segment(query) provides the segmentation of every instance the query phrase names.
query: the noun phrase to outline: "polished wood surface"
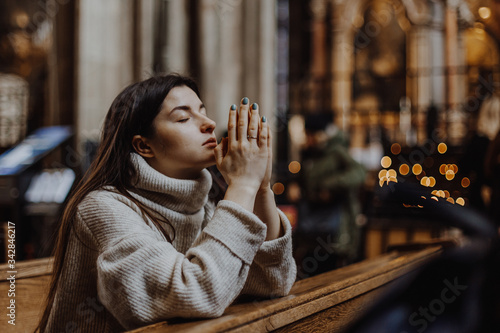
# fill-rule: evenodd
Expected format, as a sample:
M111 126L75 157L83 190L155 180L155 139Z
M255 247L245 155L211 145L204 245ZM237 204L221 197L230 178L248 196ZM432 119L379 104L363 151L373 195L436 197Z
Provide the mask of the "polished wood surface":
M245 300L230 306L221 317L208 320L174 320L155 324L131 331L136 333L165 332L292 332L340 332L357 318L393 281L416 268L428 260L440 254L442 246L433 246L416 251L393 252L312 277L297 281L288 296L269 300ZM32 332L36 326L50 278L52 259L47 258L16 263L16 327L9 325L6 320L0 321L0 332ZM1 307L6 310L9 300L7 296L9 288L8 274L9 268L5 264L0 266L2 277L0 283Z
M159 323L131 331L135 333L174 332L268 332L277 330L283 332L324 331L319 326L324 326L325 331L333 332L340 331L359 316L362 312L389 283L420 266L424 262L438 255L441 251L440 245L415 252L394 252L368 260L296 282L289 295L278 299L242 303L230 306L222 316L216 319L182 322L171 321Z
M0 287L0 304L2 320L0 320L0 332L33 332L37 325L43 302L48 290L48 285L50 281L50 275L52 268L52 258L39 259L17 262L15 266L15 297L9 297L10 283L7 279L12 274L7 272L12 271L7 264L0 265L0 272L1 276ZM7 322L11 319L7 315L8 311L7 307L11 299L15 299L15 327Z

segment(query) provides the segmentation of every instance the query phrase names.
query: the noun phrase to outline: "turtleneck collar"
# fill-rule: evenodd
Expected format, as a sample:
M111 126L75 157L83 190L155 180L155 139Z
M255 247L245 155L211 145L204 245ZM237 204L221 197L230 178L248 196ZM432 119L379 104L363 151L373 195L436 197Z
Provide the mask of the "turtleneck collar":
M159 172L148 164L143 157L136 153L131 153L131 161L137 173L137 176L133 183L137 189L138 194L159 205L177 212L187 214L193 214L199 211L207 202L208 198L208 194L212 185L212 178L208 170L203 169L199 178L195 179L178 179L169 177Z

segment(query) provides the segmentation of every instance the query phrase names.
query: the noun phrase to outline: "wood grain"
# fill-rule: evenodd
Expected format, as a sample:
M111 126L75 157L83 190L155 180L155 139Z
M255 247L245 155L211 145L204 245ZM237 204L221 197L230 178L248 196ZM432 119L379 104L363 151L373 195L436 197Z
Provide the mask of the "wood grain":
M230 306L221 317L208 320L172 320L147 326L130 332L142 333L165 332L268 332L272 331L283 332L325 331L339 332L357 318L363 309L370 305L388 284L418 267L423 263L440 254L442 246L434 246L429 248L406 252L393 252L296 282L288 296L269 300L241 301ZM49 283L52 264L52 258L45 258L16 263L15 299L16 307L16 330L4 320L0 321L0 332L32 332L36 326ZM0 307L6 309L10 299L7 295L11 284L7 279L9 269L8 265L0 265L0 269L3 278L0 282Z
M392 253L375 258L296 282L289 295L283 298L233 305L229 307L223 316L215 319L184 322L172 321L159 323L131 331L137 333L172 332L268 332L293 324L297 325L302 321L309 317L331 308L335 308L342 305L346 308L346 302L377 289L415 269L428 260L440 254L442 247L433 247L412 253ZM345 320L346 324L352 320L352 316Z

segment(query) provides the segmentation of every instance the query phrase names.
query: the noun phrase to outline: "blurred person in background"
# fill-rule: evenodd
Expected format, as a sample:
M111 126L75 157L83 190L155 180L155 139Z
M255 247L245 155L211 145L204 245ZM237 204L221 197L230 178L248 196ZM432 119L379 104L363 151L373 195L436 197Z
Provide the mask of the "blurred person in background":
M331 268L341 267L359 259L361 229L356 222L358 216L361 212L361 206L359 198L359 191L365 180L366 172L363 166L351 157L348 150L349 144L345 134L334 123L332 113L321 113L306 116L305 125L307 141L302 153L303 167L303 177L302 181L304 193L300 208L299 231L306 233L312 233L325 236L330 235L333 243L335 260Z

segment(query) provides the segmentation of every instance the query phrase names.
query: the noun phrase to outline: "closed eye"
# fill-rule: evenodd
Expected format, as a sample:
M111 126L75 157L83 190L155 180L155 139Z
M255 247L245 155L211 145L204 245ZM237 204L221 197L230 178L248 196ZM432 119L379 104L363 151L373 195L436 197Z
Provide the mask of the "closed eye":
M189 119L190 118L185 118L177 121L183 123L188 121Z

